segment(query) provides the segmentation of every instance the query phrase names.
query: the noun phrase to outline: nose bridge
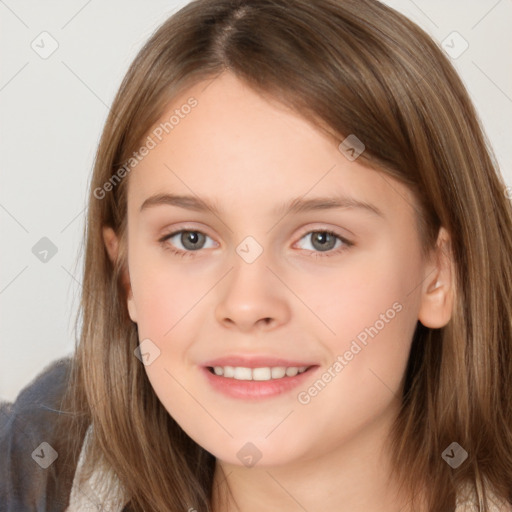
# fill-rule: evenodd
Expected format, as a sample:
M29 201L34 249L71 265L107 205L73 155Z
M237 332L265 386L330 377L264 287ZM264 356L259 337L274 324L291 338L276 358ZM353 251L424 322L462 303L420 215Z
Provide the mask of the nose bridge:
M252 236L246 236L236 247L230 262L231 269L222 287L219 299L216 305L216 319L226 326L237 327L243 330L249 330L260 324L268 326L277 326L289 319L290 312L286 290L268 267L273 267L270 258L271 251L266 249Z
M270 281L276 280L268 268L272 266L272 262L270 256L270 250L262 245L252 236L247 236L236 246L235 251L231 259L231 263L233 267L230 280L230 292L242 297L257 299L262 296L268 296L270 291L275 287L275 283Z
M268 260L269 251L264 249L263 245L252 235L248 235L238 244L235 251L240 258L244 262L248 265L251 265L259 259ZM259 238L261 239L261 235Z

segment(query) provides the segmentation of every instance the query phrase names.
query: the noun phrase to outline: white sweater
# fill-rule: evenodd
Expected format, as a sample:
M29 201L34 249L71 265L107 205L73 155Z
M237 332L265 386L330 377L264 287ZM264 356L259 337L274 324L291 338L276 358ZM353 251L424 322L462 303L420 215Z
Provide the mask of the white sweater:
M82 512L86 511L97 512L98 505L102 505L101 511L110 512L121 512L127 502L120 484L109 493L106 484L99 471L94 472L89 480L80 487L78 483L85 461L85 452L86 446L92 434L92 424L87 431L80 455L74 479L70 497L70 504L65 512ZM478 504L475 493L470 486L466 486L457 495L455 512L479 512ZM491 503L490 512L512 512L512 506L508 504L497 496L491 493L490 498Z

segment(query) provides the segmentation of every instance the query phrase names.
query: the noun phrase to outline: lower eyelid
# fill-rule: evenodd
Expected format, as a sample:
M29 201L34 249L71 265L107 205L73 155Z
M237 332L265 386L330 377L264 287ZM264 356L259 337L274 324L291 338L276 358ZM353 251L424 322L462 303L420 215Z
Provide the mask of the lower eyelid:
M349 248L355 244L340 235L332 231L328 230L317 229L315 230L311 230L301 235L298 241L299 241L309 235L316 233L327 233L333 236L341 242L341 246L325 251L317 251L306 249L298 249L300 250L309 252L311 256L329 256L337 254ZM176 254L182 256L192 256L196 253L201 252L204 248L199 249L195 251L177 248L168 242L173 237L187 231L192 232L199 233L212 240L214 239L202 231L191 229L183 228L165 235L159 239L159 241L165 249L170 250ZM207 247L206 249L211 249L211 247Z

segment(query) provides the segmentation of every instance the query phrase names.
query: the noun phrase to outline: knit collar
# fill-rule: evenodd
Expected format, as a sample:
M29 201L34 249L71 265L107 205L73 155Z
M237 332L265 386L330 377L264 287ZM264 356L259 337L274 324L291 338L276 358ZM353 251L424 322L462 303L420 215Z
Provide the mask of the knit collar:
M87 449L92 437L93 431L92 423L88 428L82 446L71 490L69 501L69 505L65 512L103 511L108 512L122 512L128 500L117 477L115 477L115 485L112 487L99 469L95 469L89 479L84 480L83 475L85 465Z
M82 476L85 463L87 447L91 440L93 429L92 423L87 429L81 451L71 490L69 505L65 512L80 512L89 511L122 512L128 501L119 480L115 476L114 485L108 485L108 481L99 469L95 469L90 478L84 481ZM478 512L480 509L475 491L471 485L465 484L457 495L455 512ZM512 512L512 506L489 490L490 512Z

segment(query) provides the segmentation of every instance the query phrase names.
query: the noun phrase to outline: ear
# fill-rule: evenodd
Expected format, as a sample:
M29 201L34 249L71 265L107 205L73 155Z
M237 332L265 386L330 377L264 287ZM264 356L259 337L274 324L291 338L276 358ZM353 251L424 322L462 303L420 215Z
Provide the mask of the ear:
M110 226L105 226L103 229L103 238L108 255L113 264L116 262L119 254L119 240L114 230ZM128 270L123 275L122 279L127 298L127 307L131 320L136 323L136 311Z
M108 252L109 257L113 264L114 264L117 259L119 247L119 241L114 231L111 227L105 226L103 228L103 238L107 252Z
M450 236L445 228L441 227L439 231L437 242L430 261L432 262L425 266L425 279L422 286L421 302L418 317L419 321L426 327L431 328L439 328L443 327L450 321L452 314L454 302L454 263Z

